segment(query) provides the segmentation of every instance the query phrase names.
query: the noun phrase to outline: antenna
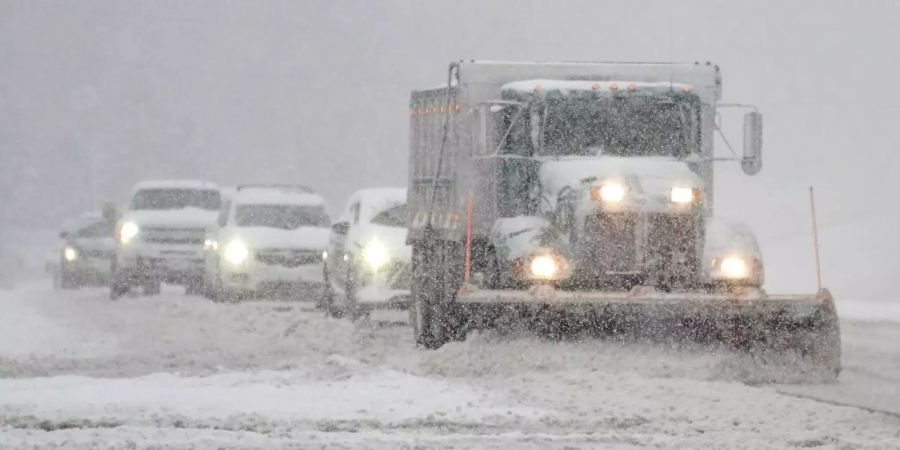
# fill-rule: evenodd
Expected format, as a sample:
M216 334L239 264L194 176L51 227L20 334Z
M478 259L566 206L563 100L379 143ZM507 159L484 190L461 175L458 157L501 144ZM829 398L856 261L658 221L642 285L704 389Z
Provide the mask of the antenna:
M816 211L814 193L814 189L811 185L809 188L812 223L812 227L815 251L816 272L817 280L817 291L822 291L822 282L820 258L818 234Z

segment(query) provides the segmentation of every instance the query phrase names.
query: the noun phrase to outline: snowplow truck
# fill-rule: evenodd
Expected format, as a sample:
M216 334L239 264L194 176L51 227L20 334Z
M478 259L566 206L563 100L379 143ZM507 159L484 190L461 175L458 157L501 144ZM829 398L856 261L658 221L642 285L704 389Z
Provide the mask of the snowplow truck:
M806 359L835 373L840 370L840 335L832 297L825 288L812 295L769 295L763 290L764 272L762 257L754 236L745 225L718 220L713 214L715 165L724 159L715 157L713 145L718 110L725 107L745 107L743 155L734 158L750 176L761 171L762 117L751 105L722 105L720 68L710 63L676 64L632 63L514 63L470 61L450 64L446 86L412 92L410 101L409 226L408 239L413 248L412 320L417 343L434 349L474 328L495 326L502 316L562 332L581 327L603 330L666 330L797 352Z

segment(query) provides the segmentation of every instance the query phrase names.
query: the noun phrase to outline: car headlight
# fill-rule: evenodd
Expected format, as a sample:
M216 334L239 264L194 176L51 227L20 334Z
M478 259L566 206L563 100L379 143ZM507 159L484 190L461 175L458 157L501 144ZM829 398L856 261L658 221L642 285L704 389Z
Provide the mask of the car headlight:
M737 256L730 256L721 260L719 267L721 273L725 278L732 279L744 279L750 277L750 267L747 261L743 257Z
M122 224L119 233L119 239L122 244L128 244L136 237L139 232L139 228L137 224L133 222L126 222Z
M217 251L218 249L218 243L216 240L208 238L204 240L203 246L203 250L206 251Z
M670 198L671 202L679 204L687 204L692 203L695 199L695 190L691 188L679 187L672 187L670 194Z
M617 203L623 200L625 196L625 187L621 184L617 182L606 182L601 186L592 188L591 193L593 198L596 200L608 203Z
M390 258L390 251L384 243L377 239L374 239L363 247L362 257L364 262L369 269L373 271L377 271L389 262Z
M78 257L78 253L76 249L74 247L70 246L66 246L63 251L63 255L65 260L69 262L71 262L77 259Z
M235 265L239 265L246 261L250 254L248 247L242 242L238 240L233 240L226 245L224 251L224 257L227 262Z

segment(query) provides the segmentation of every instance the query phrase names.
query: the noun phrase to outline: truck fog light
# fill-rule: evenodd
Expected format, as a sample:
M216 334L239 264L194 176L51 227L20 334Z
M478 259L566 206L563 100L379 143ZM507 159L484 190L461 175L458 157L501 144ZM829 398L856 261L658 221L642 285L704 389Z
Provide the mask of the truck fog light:
M538 255L532 259L530 267L532 274L534 278L547 280L556 278L559 272L559 264L553 256L545 255Z
M694 190L690 188L680 187L673 187L670 194L670 199L673 203L684 204L692 203L695 197Z
M593 187L591 191L592 197L597 200L609 203L617 203L623 200L625 195L625 189L622 184L615 182L607 182L599 187Z
M74 248L70 246L66 246L63 251L63 255L65 260L69 262L71 262L77 259L78 257L78 253L75 248Z
M721 272L726 278L733 279L739 279L748 278L749 274L749 266L743 257L735 256L730 256L723 259L719 265Z
M246 261L249 256L249 250L245 244L238 240L233 240L226 245L224 252L224 257L226 261L234 265L239 265Z

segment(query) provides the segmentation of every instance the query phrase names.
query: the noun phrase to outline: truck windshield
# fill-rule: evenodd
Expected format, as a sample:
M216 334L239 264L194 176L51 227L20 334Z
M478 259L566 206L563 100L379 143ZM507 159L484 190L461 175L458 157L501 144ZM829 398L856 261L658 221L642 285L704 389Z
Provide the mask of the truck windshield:
M572 99L551 99L534 103L511 134L509 143L516 147L512 152L522 154L523 147L528 148L532 156L584 156L601 155L624 156L660 156L683 157L695 150L697 143L697 125L696 112L687 101L668 98L635 96L631 97Z
M238 227L264 227L291 230L303 227L330 227L330 219L322 206L283 205L241 205L236 207L235 214L235 220Z
M178 189L145 189L137 192L132 199L131 209L138 210L163 210L180 209L191 207L207 210L214 211L218 210L221 206L221 196L219 191L213 190Z

